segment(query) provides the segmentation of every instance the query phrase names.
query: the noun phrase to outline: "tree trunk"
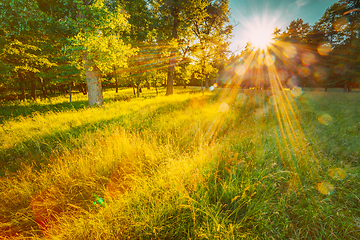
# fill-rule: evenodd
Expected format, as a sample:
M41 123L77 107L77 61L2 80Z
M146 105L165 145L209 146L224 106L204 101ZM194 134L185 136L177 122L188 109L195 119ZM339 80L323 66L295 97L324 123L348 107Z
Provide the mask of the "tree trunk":
M135 87L134 83L132 86L133 86L133 92L134 96L136 96Z
M38 100L37 99L36 90L38 77L35 77L35 73L31 72L30 75L31 85L30 89L31 99L34 101Z
M72 101L72 81L69 85L69 98L71 104Z
M36 95L36 83L35 79L31 79L31 99L34 101L36 101L37 96Z
M101 106L104 104L102 92L101 77L100 71L99 70L93 61L87 58L87 53L83 53L83 58L85 66L86 82L87 82L88 96L89 106L92 106L96 105Z
M116 67L115 66L113 67L114 71L115 79L116 93L118 93L118 77L116 71Z
M46 85L44 80L42 80L41 86L41 90L44 98L45 98L49 97L47 96L47 92Z
M137 97L138 97L141 95L139 94L141 90L140 88L140 84L137 84Z
M25 85L25 81L24 76L22 73L18 73L19 81L19 85L21 93L20 98L20 100L24 101L26 97Z
M348 82L345 82L343 92L347 92L348 90Z
M171 59L169 61L169 68L167 84L167 88L166 95L172 95L173 93L173 85L174 77L175 63L175 59L176 55L175 51L172 51L171 55ZM177 39L177 29L179 24L179 20L177 16L174 16L174 22L172 32L172 39Z
M168 75L167 84L167 88L166 95L169 96L167 95L172 95L173 93L173 83L174 75L175 63L175 59L172 57L169 62L170 63Z
M205 88L208 89L209 89L209 76L207 73L205 81Z
M86 95L87 94L87 90L86 89L88 88L84 87L87 85L83 83L82 82L79 86L79 91L83 93L83 95Z
M203 95L204 95L203 84L203 80L201 80L201 90Z

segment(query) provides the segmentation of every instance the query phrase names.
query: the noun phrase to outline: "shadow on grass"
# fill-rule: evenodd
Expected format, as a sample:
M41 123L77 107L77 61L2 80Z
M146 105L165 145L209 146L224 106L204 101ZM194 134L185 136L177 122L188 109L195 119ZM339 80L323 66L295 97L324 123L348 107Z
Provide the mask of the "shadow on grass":
M19 169L21 165L32 165L35 169L40 170L42 166L46 166L52 155L60 153L66 149L74 149L79 147L83 144L74 141L86 133L94 133L100 130L110 129L119 126L124 128L130 132L140 132L151 127L154 120L164 114L168 114L177 110L184 109L189 106L191 100L184 100L184 101L173 103L164 103L158 106L154 107L145 106L142 108L129 114L123 114L115 118L109 120L105 120L92 123L87 123L76 127L72 127L68 130L40 136L38 138L24 141L18 143L12 147L0 152L0 176L4 176L5 172L15 172ZM66 106L62 109L65 110Z
M2 124L9 120L18 118L31 116L35 113L59 112L73 110L77 110L85 108L88 106L88 102L84 100L82 101L73 101L72 103L68 102L58 103L53 104L49 103L50 104L31 103L28 105L21 105L21 102L17 102L7 106L0 107L0 124Z
M32 102L24 103L20 101L16 101L11 103L3 104L3 106L0 105L0 125L7 121L23 117L31 116L35 113L60 112L72 110L76 110L83 109L88 107L88 100L74 100L70 103L65 101L67 101L64 94L63 102L59 103L53 103L48 98L48 103L40 102ZM137 97L132 94L124 93L120 92L114 95L107 95L108 92L104 92L104 100L105 104L110 103L116 101L129 101ZM165 95L166 89L159 89L158 94L154 91L145 92L140 94L140 98L146 99L150 99L155 97ZM202 92L198 89L176 89L176 94L195 93Z

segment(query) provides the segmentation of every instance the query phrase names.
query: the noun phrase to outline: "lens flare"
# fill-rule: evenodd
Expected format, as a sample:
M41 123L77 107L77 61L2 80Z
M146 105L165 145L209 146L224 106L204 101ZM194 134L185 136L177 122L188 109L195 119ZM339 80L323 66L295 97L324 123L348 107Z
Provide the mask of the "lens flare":
M224 102L220 104L219 111L222 113L228 112L230 109L229 105L226 103Z
M104 207L106 206L105 202L102 198L95 194L93 194L93 195L95 199L95 202L94 200L93 205L97 205L98 204Z
M303 54L302 53L301 60L304 65L305 66L309 66L315 63L316 62L316 58L314 54L310 52L307 52Z
M271 54L266 54L264 61L265 65L268 66L273 65L275 62L275 56Z
M334 25L334 29L338 32L344 31L345 29L349 27L349 23L347 17L342 17L336 21Z
M249 34L243 34L250 37L250 42L240 55L239 65L234 67L234 76L230 80L238 85L238 89L233 89L233 96L236 100L235 106L242 106L247 101L257 107L252 116L260 120L268 115L274 117L276 125L277 146L282 164L289 171L294 173L291 179L292 185L297 193L302 192L306 198L305 189L309 184L304 182L302 174L306 173L306 178L312 182L322 194L331 194L336 190L330 183L324 182L319 183L319 177L325 174L315 153L313 145L309 145L308 137L305 133L300 123L301 115L297 102L306 103L306 98L301 87L308 81L316 81L321 83L329 77L329 71L321 65L322 57L329 55L332 49L330 43L324 42L315 48L289 40L282 41L281 35L273 42L265 44L267 38L258 41L262 35L258 31L270 25L265 21L245 21L245 25L249 29ZM319 122L326 125L331 123L332 117L320 116ZM342 74L348 70L342 65L334 70ZM254 95L261 93L261 98ZM244 95L245 91L249 97Z
M296 98L300 96L300 94L301 96L303 92L301 88L299 87L295 87L291 89L291 93L293 97L294 96Z
M239 93L237 96L236 100L236 104L241 105L245 104L245 103L247 100L247 95L243 93Z
M324 56L328 55L331 51L332 49L331 44L326 42L327 43L324 43L320 44L318 48L317 49L318 53L322 56Z
M270 104L274 106L280 103L280 99L279 96L275 95L272 95L269 99Z
M321 67L316 67L314 71L314 75L315 79L319 82L324 82L328 77L328 73L326 69Z
M338 64L336 67L335 65L334 71L336 74L341 75L345 74L348 70L348 66L342 63Z
M255 48L263 50L268 48L274 41L273 42L272 30L274 29L266 29L262 27L261 28L255 29L254 28L251 32L250 38L250 42L253 44Z
M319 115L318 120L319 122L324 125L329 125L333 121L331 116L327 114L324 114L320 116Z
M318 191L323 194L326 195L330 195L334 193L335 191L335 187L331 184L325 181L322 182L317 185L317 187Z
M283 46L283 54L284 54L286 58L293 58L297 55L297 51L295 47L292 44L288 43L284 43Z
M335 169L330 169L328 172L329 176L333 179L338 180L343 180L345 179L347 175L345 171L346 170L344 170L340 168L333 168Z
M304 77L308 77L311 73L311 71L308 67L304 66L300 66L299 68L298 66L298 72L300 76Z

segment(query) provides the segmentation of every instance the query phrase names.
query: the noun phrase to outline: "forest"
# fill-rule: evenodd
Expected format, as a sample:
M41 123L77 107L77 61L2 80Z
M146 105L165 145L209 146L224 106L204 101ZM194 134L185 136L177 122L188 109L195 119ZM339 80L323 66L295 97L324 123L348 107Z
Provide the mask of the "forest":
M81 92L89 95L89 105L103 105L102 89L110 87L117 92L119 88L132 87L135 95L139 96L142 87L166 87L166 95L172 95L174 85L183 86L201 86L207 89L212 85L248 88L271 88L269 68L274 67L284 88L300 87L343 88L347 93L359 85L359 50L360 44L359 11L360 3L356 0L342 0L328 7L319 20L312 26L300 19L292 20L284 30L274 28L272 47L265 50L255 48L250 41L239 53L229 51L233 28L230 18L229 0L214 0L210 1L194 0L138 0L134 1L120 0L13 0L0 3L1 14L0 59L0 100L5 101L44 98L58 94Z
M46 98L49 93L61 92L65 93L74 89L89 95L89 105L103 104L101 89L110 85L116 88L123 86L133 87L139 95L140 86L155 87L167 84L167 95L173 94L173 84L187 84L191 77L198 79L209 77L216 72L215 65L220 59L224 59L232 27L229 23L229 14L228 1L164 1L160 0L150 1L144 0L134 1L84 1L80 0L58 1L31 1L10 1L1 3L1 86L2 99L36 99L39 92Z

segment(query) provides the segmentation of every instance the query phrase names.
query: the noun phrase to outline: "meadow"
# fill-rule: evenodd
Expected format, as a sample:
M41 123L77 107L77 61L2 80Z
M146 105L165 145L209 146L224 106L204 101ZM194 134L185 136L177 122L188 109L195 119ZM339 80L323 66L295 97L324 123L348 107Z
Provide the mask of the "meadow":
M117 94L109 91L104 93L106 104L102 107L86 107L86 96L74 95L72 104L65 96L34 102L4 103L0 110L0 235L1 239L259 239L360 239L360 150L360 125L359 92L343 93L339 91L283 91L273 94L262 90L220 89L203 93L197 89L176 88L173 96L166 97L145 88L141 98L133 98L130 90L122 90Z

